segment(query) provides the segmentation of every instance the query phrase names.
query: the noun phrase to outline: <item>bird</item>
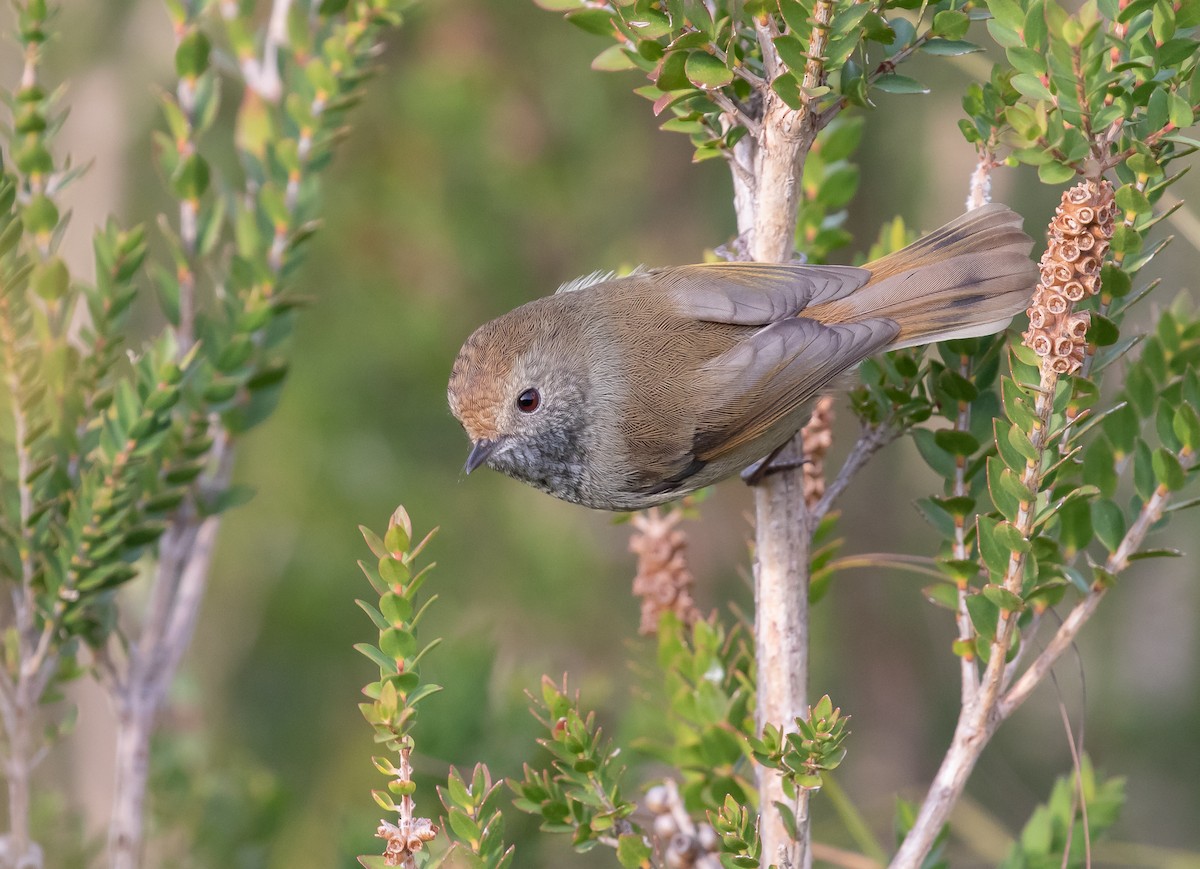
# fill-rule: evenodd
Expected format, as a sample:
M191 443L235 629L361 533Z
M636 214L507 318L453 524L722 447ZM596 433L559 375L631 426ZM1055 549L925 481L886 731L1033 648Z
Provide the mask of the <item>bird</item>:
M665 503L729 477L778 450L805 424L813 401L841 374L881 351L1000 332L1028 305L1038 274L1020 216L1000 203L976 208L902 249L860 267L795 263L728 262L641 269L623 277L598 272L563 285L554 294L533 300L479 327L465 341L452 367L448 388L449 406L471 442L465 473L485 465L566 501L597 509L627 512Z

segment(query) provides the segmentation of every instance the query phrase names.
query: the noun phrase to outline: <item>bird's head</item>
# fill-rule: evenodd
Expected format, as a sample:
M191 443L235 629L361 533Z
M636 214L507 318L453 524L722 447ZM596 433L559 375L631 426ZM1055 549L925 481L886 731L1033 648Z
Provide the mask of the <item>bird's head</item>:
M472 442L465 469L468 474L483 464L570 501L584 476L587 456L584 434L588 419L588 374L577 328L572 336L569 318L545 315L534 302L481 326L464 344L454 364L448 387L449 406Z

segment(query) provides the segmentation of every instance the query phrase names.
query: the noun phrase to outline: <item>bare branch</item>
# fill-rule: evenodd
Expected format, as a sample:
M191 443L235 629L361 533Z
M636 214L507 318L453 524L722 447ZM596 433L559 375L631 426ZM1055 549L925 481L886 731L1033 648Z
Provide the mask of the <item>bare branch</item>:
M900 430L886 424L880 425L865 425L861 430L858 438L833 481L827 485L826 492L812 509L808 518L810 531L815 529L817 525L829 511L840 496L848 487L853 478L867 463L874 454L899 436Z
M744 109L725 94L717 89L708 94L716 105L737 124L746 127L750 134L757 138L761 133L761 126L758 121L750 116Z

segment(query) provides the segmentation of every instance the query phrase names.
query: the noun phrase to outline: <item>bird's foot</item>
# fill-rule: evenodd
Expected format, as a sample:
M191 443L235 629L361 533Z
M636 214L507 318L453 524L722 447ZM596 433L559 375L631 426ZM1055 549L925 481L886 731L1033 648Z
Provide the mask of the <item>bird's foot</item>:
M766 477L778 473L799 468L810 462L807 458L802 457L779 460L778 456L784 447L781 446L767 456L744 469L740 475L745 483L752 486L760 484Z

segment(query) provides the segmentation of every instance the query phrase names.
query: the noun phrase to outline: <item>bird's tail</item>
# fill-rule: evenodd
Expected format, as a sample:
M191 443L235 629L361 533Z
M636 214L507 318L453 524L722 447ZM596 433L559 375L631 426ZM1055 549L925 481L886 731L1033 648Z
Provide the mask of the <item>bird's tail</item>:
M873 275L865 285L843 298L806 309L802 315L828 323L855 321L870 317L888 317L901 326L896 340L889 350L956 338L976 337L1004 330L1015 314L1027 308L1038 276L1037 266L1028 258L1034 242L1021 230L1022 218L1002 204L989 204L963 215L907 247L864 266Z

